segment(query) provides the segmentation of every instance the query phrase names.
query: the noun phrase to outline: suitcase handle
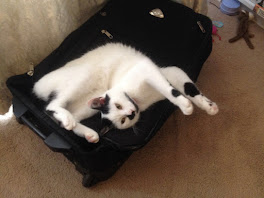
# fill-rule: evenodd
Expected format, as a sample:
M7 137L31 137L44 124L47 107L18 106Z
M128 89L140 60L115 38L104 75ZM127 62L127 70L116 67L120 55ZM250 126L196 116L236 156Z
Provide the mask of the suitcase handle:
M41 131L31 120L27 118L26 114L28 110L25 106L21 101L14 97L13 100L13 110L17 120L20 124L25 124L32 130L40 137L41 137L46 145L52 150L56 152L63 152L71 150L71 145L65 140L57 134L53 132L49 133L51 134L46 134Z
M20 123L21 123L21 121L25 124L39 136L44 140L48 137L43 133L31 122L24 116L26 115L23 115L18 118Z
M48 136L41 132L41 130L39 129L23 115L19 118L20 124L21 122L21 121L25 124L32 130L40 137L43 139L45 144L52 150L56 152L68 151L71 149L71 145L60 137L60 136L55 133L52 133L48 135Z

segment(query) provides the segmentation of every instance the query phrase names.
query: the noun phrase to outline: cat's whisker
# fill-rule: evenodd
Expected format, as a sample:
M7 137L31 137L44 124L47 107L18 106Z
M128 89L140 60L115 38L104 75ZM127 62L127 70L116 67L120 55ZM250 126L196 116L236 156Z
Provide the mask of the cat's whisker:
M133 128L134 133L137 135L138 135L138 132L147 133L141 129L136 127L135 125Z
M135 135L139 135L138 130L135 126L131 128L133 128L133 131Z

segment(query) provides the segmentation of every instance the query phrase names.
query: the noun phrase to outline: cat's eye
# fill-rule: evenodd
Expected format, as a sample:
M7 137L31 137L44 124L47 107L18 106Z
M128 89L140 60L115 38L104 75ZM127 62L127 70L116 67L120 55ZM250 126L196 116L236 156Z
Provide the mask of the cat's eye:
M126 117L123 117L121 121L121 124L124 124L125 123Z
M115 103L116 108L120 110L122 109L122 106L119 104Z

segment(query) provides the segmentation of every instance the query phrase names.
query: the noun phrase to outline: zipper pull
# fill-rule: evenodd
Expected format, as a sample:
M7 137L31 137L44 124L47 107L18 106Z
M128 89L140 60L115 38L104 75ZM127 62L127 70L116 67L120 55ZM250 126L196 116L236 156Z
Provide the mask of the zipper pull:
M197 21L197 23L201 31L204 33L206 32L202 25L200 21Z
M101 30L101 33L105 34L108 38L113 39L113 36L106 30Z
M32 76L33 76L34 72L34 64L32 63L30 63L29 69L30 69L27 73L27 75Z

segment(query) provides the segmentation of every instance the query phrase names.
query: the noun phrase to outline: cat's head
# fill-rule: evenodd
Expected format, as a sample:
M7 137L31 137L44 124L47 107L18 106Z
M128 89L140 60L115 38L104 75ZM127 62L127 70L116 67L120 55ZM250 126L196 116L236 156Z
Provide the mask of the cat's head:
M126 129L133 126L139 119L140 114L138 106L135 101L135 100L130 97L126 92L114 91L108 91L101 97L95 98L89 101L89 105L92 109L96 109L101 111L102 119L108 122L106 122L108 126L106 127L115 127L119 129ZM106 130L108 129L103 129Z

